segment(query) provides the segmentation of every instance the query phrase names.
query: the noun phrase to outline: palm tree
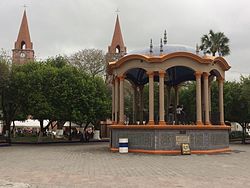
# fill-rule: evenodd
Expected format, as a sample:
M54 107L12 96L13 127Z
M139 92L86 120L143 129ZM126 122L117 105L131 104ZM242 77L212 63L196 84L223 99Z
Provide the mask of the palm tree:
M205 52L203 53L207 53L211 54L211 52L214 57L217 51L219 55L219 56L223 56L228 55L230 54L229 43L229 39L225 36L223 32L219 32L215 33L212 29L211 31L210 29L209 34L202 35L204 36L201 39L201 45L199 48Z

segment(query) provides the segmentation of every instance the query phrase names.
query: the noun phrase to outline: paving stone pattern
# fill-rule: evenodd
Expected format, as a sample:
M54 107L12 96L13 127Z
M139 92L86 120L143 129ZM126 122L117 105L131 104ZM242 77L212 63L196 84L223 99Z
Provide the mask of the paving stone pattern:
M87 143L89 144L37 145L16 145L9 147L0 147L0 187L23 188L59 188L102 187L106 188L113 187L119 188L134 187L141 187L146 188L155 187L186 187L191 188L195 187L199 188L216 187L250 187L250 180L249 176L250 172L250 145L230 145L233 152L225 154L203 155L179 156L154 155L146 154L135 154L131 153L127 154L111 153L109 150L109 143Z

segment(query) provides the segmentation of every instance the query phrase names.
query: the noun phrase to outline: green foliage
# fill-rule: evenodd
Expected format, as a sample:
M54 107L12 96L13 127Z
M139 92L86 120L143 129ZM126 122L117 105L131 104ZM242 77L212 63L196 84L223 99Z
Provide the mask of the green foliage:
M225 115L225 119L229 121L233 121L240 122L244 121L245 117L244 117L246 114L242 105L244 105L244 102L242 96L242 84L241 82L237 82L233 81L235 82L225 82L224 87L224 103L225 109L224 111Z
M8 72L11 69L4 63L0 62L1 72L6 73L7 76L2 75L0 83L4 83L4 87L1 86L3 104L6 119L9 123L15 119L23 119L30 115L37 119L41 120L48 119L56 121L73 121L81 124L91 122L96 125L101 119L106 119L110 112L110 103L111 103L106 86L102 78L98 77L92 77L84 71L70 65L65 58L59 56L54 58L50 58L44 62L30 62L23 65L13 65L12 69ZM6 81L5 77L9 79Z
M201 44L200 49L204 51L205 53L212 54L214 57L217 52L218 52L218 54L223 56L228 55L230 54L229 41L229 39L225 36L223 32L216 32L216 33L212 30L210 30L208 34L203 35L201 39Z
M10 66L11 64L10 59L7 55L7 54L3 49L0 53L0 93L2 93L7 86L9 81L10 71L11 66Z
M241 123L241 125L250 122L250 94L249 96L250 90L250 76L248 77L242 77L240 82L233 81L232 83L228 81L224 83L224 113L226 121L237 122ZM188 121L195 121L196 107L196 99L195 95L196 93L195 82L191 82L186 84L187 85L180 90L180 104L184 104L185 113L186 111ZM213 81L211 87L211 98L212 120L218 121L218 117L213 119L214 116L218 116L219 114L218 87L218 83L215 81Z
M187 84L180 89L179 98L179 103L183 105L185 113L186 113L186 118L187 122L192 123L196 122L196 87L195 82L188 82Z
M67 61L67 58L60 55L59 56L53 57L48 58L45 63L48 65L59 68L61 68L67 65L68 64L70 63Z
M0 105L0 109L3 113L3 117L0 117L3 119L4 123L3 132L4 132L9 129L11 122L16 115L19 109L17 103L19 99L18 92L20 92L15 89L15 84L13 81L13 72L11 69L11 60L10 58L5 51L1 51L0 54L0 100L1 98ZM18 113L20 114L18 118L20 118L22 113Z
M89 83L93 88L93 89L92 93L88 93L89 95L89 99L90 105L88 111L89 111L89 115L87 116L89 123L90 121L94 124L98 124L100 120L106 119L109 114L110 114L111 108L111 101L109 96L108 95L108 89L105 84L102 78L99 77L95 77L90 79L91 82Z
M240 104L241 114L242 112L241 117L242 122L241 120L241 122L249 123L250 121L250 95L249 97L250 91L250 76L246 77L241 76L241 99Z
M124 112L126 116L127 117L128 117L130 122L134 121L133 120L133 107L134 93L133 89L130 83L125 80L124 85L124 108L125 106Z

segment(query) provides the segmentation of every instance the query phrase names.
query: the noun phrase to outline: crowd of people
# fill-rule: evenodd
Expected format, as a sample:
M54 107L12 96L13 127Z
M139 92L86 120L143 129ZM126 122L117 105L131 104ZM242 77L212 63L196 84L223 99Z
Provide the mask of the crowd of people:
M80 141L84 142L88 142L94 135L94 128L93 126L89 126L85 128L87 129L72 127L70 130L69 127L63 127L63 129L52 130L46 129L43 132L43 136L48 136L54 139L55 138L66 138L70 137L76 139L80 139ZM40 132L40 128L36 128L26 127L20 128L20 127L18 128L12 128L12 132L14 137L18 136L22 137L27 136L39 136Z

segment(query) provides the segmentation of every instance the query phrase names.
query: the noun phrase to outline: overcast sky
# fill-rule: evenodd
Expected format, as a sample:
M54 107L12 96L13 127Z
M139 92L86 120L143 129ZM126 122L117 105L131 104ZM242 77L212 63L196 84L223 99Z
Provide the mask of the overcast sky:
M150 38L152 38L155 46L159 45L159 41L162 36L165 29L167 29L168 39L168 44L182 44L195 47L196 43L200 43L200 39L202 35L207 33L210 29L223 32L230 40L231 55L225 57L232 67L226 75L226 79L231 80L239 80L240 74L246 75L250 75L250 1L246 0L139 0L34 0L0 0L0 47L10 52L17 37L23 12L23 4L27 5L27 13L31 37L37 58L44 58L61 54L69 55L79 50L87 48L96 48L103 49L106 53L108 45L110 45L114 29L116 14L116 9L120 10L119 15L124 41L128 51L148 47Z

